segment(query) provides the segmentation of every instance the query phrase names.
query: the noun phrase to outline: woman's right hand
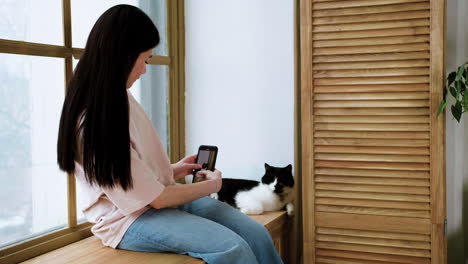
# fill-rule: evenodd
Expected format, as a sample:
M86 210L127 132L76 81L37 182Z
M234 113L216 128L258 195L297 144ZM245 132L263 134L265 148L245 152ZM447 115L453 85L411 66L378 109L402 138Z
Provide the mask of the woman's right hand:
M222 173L218 170L215 169L215 171L206 170L202 170L197 173L197 174L205 176L207 181L211 181L215 182L215 190L213 190L213 193L217 192L221 189L222 183Z

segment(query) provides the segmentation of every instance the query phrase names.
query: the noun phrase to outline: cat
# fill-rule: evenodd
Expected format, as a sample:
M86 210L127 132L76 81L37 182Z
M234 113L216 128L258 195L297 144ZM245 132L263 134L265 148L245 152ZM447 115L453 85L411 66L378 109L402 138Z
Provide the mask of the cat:
M292 168L291 164L283 168L270 166L265 162L265 173L260 182L252 180L222 178L222 189L217 193L211 194L210 197L227 203L234 207L238 208L243 214L262 214L263 212L281 210L286 207L287 214L291 216L294 210L292 202L293 197L292 190L294 186L294 179L292 173Z

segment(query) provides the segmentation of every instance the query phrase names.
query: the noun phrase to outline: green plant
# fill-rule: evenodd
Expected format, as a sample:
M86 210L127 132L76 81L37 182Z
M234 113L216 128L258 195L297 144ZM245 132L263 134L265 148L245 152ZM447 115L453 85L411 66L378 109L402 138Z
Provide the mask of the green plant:
M445 109L448 103L447 92L448 90L455 99L455 103L451 107L451 111L454 118L459 122L461 118L462 114L468 111L468 62L458 67L457 71L452 72L448 75L447 80L447 85L444 90L444 97L438 108L437 117Z

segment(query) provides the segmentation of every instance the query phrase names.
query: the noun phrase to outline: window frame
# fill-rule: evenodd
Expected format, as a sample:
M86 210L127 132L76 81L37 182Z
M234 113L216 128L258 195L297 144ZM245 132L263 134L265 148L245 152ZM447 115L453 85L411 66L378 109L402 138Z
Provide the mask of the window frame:
M184 0L166 0L166 27L168 47L168 56L153 56L148 63L152 65L165 65L169 67L169 115L168 119L169 141L169 156L172 163L180 160L185 154L185 38L184 15ZM49 233L44 234L4 247L0 249L0 263L18 263L83 239L92 235L90 231L92 224L87 222L78 224L77 220L76 187L74 174L67 174L68 226ZM62 5L64 42L62 46L4 39L0 39L0 53L61 58L65 60L64 67L65 81L63 90L66 94L66 84L73 74L73 59L79 59L84 49L72 47L71 6L71 0L62 0Z

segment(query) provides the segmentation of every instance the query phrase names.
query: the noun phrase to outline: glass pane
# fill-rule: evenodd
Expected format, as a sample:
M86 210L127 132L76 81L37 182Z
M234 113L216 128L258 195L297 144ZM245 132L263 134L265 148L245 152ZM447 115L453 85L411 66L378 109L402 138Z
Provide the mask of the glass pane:
M0 39L6 39L40 43L58 45L63 45L63 29L62 6L62 0L25 0L21 1L13 0L2 0L0 6L0 17L2 22L0 24Z
M141 104L152 121L159 135L167 153L169 153L169 129L168 125L169 115L169 67L164 65L147 65L147 73L140 78L135 84L141 83L139 88L138 86L130 88L133 95Z
M166 0L156 0L150 1L144 0L140 0L139 3L140 8L147 13L155 24L159 32L160 36L160 42L153 52L153 54L163 56L168 56L168 49L166 29L167 14L166 9Z
M168 92L169 82L169 71L168 66L160 65L147 65L147 73L134 83L130 90L135 99L140 103L152 121L161 139L163 145L167 153L169 153L169 146L168 142L169 138L168 120L169 114L169 96ZM86 220L82 212L83 206L83 192L77 184L77 207L78 223L85 222ZM74 60L74 66L78 61L79 60Z
M0 146L0 185L3 189L0 193L0 247L13 242L21 240L58 228L64 227L67 223L67 191L66 174L59 170L57 164L56 149L59 119L64 98L64 60L56 58L0 54Z
M160 32L161 42L155 50L154 54L159 55L167 55L166 26L166 9L165 0L148 1L130 0L108 0L104 1L84 0L72 0L71 4L72 16L73 47L80 48L84 48L89 34L92 28L99 17L103 13L109 8L118 4L127 4L135 6L138 6L150 16Z

